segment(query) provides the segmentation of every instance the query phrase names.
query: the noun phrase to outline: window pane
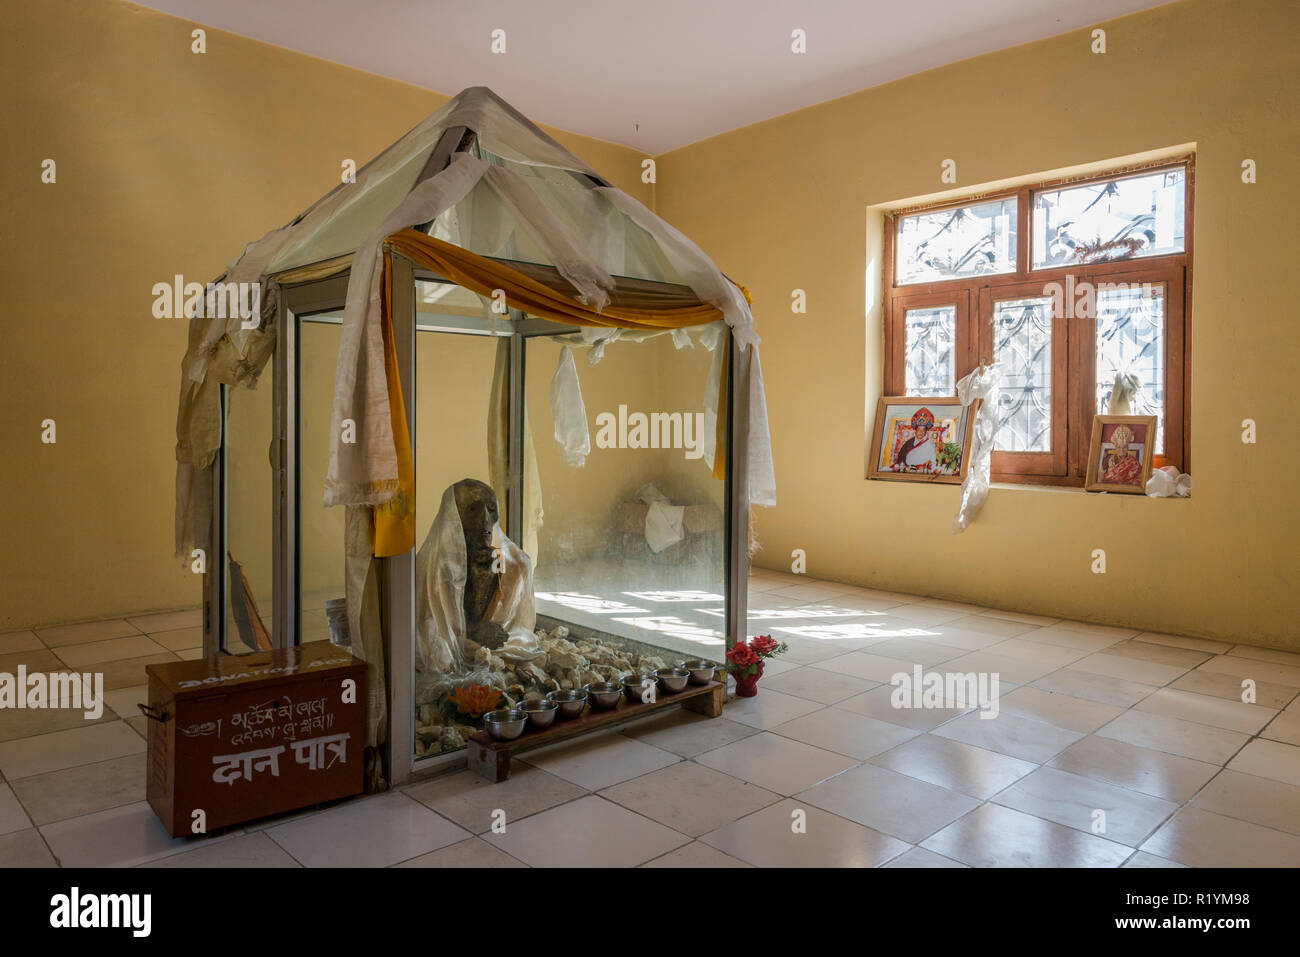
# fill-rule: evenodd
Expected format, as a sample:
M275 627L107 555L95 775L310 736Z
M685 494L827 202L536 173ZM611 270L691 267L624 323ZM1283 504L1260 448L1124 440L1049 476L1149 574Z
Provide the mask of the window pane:
M323 507L323 498L328 470L335 372L342 329L342 309L331 313L299 318L297 346L298 367L298 537L299 628L302 643L347 636L346 619L345 509Z
M223 650L231 654L245 654L261 650L260 638L273 638L274 558L273 545L275 476L267 456L274 431L272 373L269 365L259 389L224 389L227 401L225 424L225 510L226 552L222 558L226 602Z
M1156 454L1164 454L1164 360L1165 298L1163 285L1135 284L1098 286L1096 311L1097 375L1097 412L1109 412L1111 394L1117 373L1124 371L1137 376L1141 385L1131 402L1130 414L1159 416L1156 443Z
M900 217L898 222L897 247L897 276L900 285L1015 272L1017 213L1015 196L999 200Z
M1032 232L1034 268L1111 261L1184 252L1185 168L1035 193Z
M955 394L954 352L955 348L956 310L954 306L907 310L905 318L905 394L909 396L950 396Z
M526 339L526 413L535 430L538 508L545 507L537 536L535 587L539 628L567 627L586 650L581 652L600 677L618 677L656 659L669 664L688 658L720 659L724 653L726 570L724 562L725 488L704 461L684 446L708 428L700 405L714 356L704 347L677 350L668 335L637 342L622 340L612 344L596 366L580 353L577 359L592 448L581 468L570 464L557 440L549 396L564 342L546 336ZM660 537L656 524L660 506L681 510L680 532ZM560 683L598 680L588 675L581 679L554 657L540 665ZM647 413L649 426L637 438L635 422ZM627 661L622 672L610 671L612 655ZM612 422L627 419L625 443ZM663 417L680 413L681 429Z
M1029 452L1051 452L1052 330L1052 298L1032 298L996 302L994 306L995 362L1002 372L995 449L1002 451Z

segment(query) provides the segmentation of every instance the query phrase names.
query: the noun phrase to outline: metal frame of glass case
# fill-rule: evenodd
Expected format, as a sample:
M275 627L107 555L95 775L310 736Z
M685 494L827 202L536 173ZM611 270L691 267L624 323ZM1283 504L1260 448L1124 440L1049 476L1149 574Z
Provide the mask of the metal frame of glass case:
M273 532L273 641L276 648L300 644L299 563L301 544L299 513L299 322L304 317L345 307L348 272L329 278L280 287L271 387L273 391L270 466ZM421 775L466 762L464 750L418 759L414 758L414 701L415 555L415 550L380 561L380 585L387 659L389 733L385 757L386 777L391 787ZM746 461L747 394L735 378L736 348L728 330L728 388L724 525L725 646L745 638L748 561L748 504L744 469L733 466ZM509 335L511 340L509 475L506 535L519 542L522 509L514 505L520 501L523 446L525 342L529 337L557 335L576 330L512 311ZM218 467L214 469L213 541L216 555L204 577L204 654L225 653L228 594L226 565L227 469L226 394L222 392L222 442ZM447 281L414 266L400 255L392 255L394 338L413 448L416 440L415 365L416 281ZM476 317L447 316L440 321L435 330L499 337L503 324Z

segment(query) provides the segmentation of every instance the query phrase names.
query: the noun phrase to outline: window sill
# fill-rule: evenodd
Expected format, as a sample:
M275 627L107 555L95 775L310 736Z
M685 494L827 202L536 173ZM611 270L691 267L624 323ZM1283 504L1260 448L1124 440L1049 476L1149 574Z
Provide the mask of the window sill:
M1158 500L1144 493L1140 495L1134 493L1099 491L1089 491L1082 487L1057 485L997 482L993 482L989 484L991 490L1023 491L1057 493L1092 496L1106 495L1127 498L1138 498ZM1163 500L1178 501L1190 501L1190 497L1183 499L1170 497Z

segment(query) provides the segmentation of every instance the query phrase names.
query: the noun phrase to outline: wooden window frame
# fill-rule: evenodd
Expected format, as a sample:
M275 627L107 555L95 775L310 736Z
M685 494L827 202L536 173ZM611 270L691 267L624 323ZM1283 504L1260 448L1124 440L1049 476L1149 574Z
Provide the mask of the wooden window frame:
M905 386L904 337L906 311L912 309L955 304L957 311L955 374L958 381L982 362L991 362L993 347L992 308L995 300L1040 297L1049 283L1064 283L1069 275L1077 282L1162 284L1165 298L1164 363L1165 454L1156 456L1154 466L1171 465L1190 472L1190 325L1193 241L1194 159L1193 155L1079 177L1044 181L947 202L895 210L884 215L884 355L883 382L886 395L902 395ZM1034 193L1181 168L1185 171L1184 252L1090 264L1031 268L1032 208ZM1053 316L1052 450L1045 453L993 452L991 479L995 482L1083 487L1095 403L1096 319ZM1003 274L899 285L896 272L898 218L1008 198L1017 198L1016 269Z

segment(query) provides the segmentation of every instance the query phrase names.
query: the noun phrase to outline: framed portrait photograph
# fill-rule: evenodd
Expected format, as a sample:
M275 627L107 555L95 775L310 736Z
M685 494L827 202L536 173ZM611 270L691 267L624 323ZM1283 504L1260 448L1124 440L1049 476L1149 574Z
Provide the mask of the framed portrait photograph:
M1145 494L1146 484L1152 471L1157 423L1157 416L1097 414L1093 419L1085 486L1088 491L1109 491Z
M868 478L953 483L961 483L969 459L972 436L971 422L980 405L978 401L965 408L956 397L932 398L895 396L879 398L868 472Z

